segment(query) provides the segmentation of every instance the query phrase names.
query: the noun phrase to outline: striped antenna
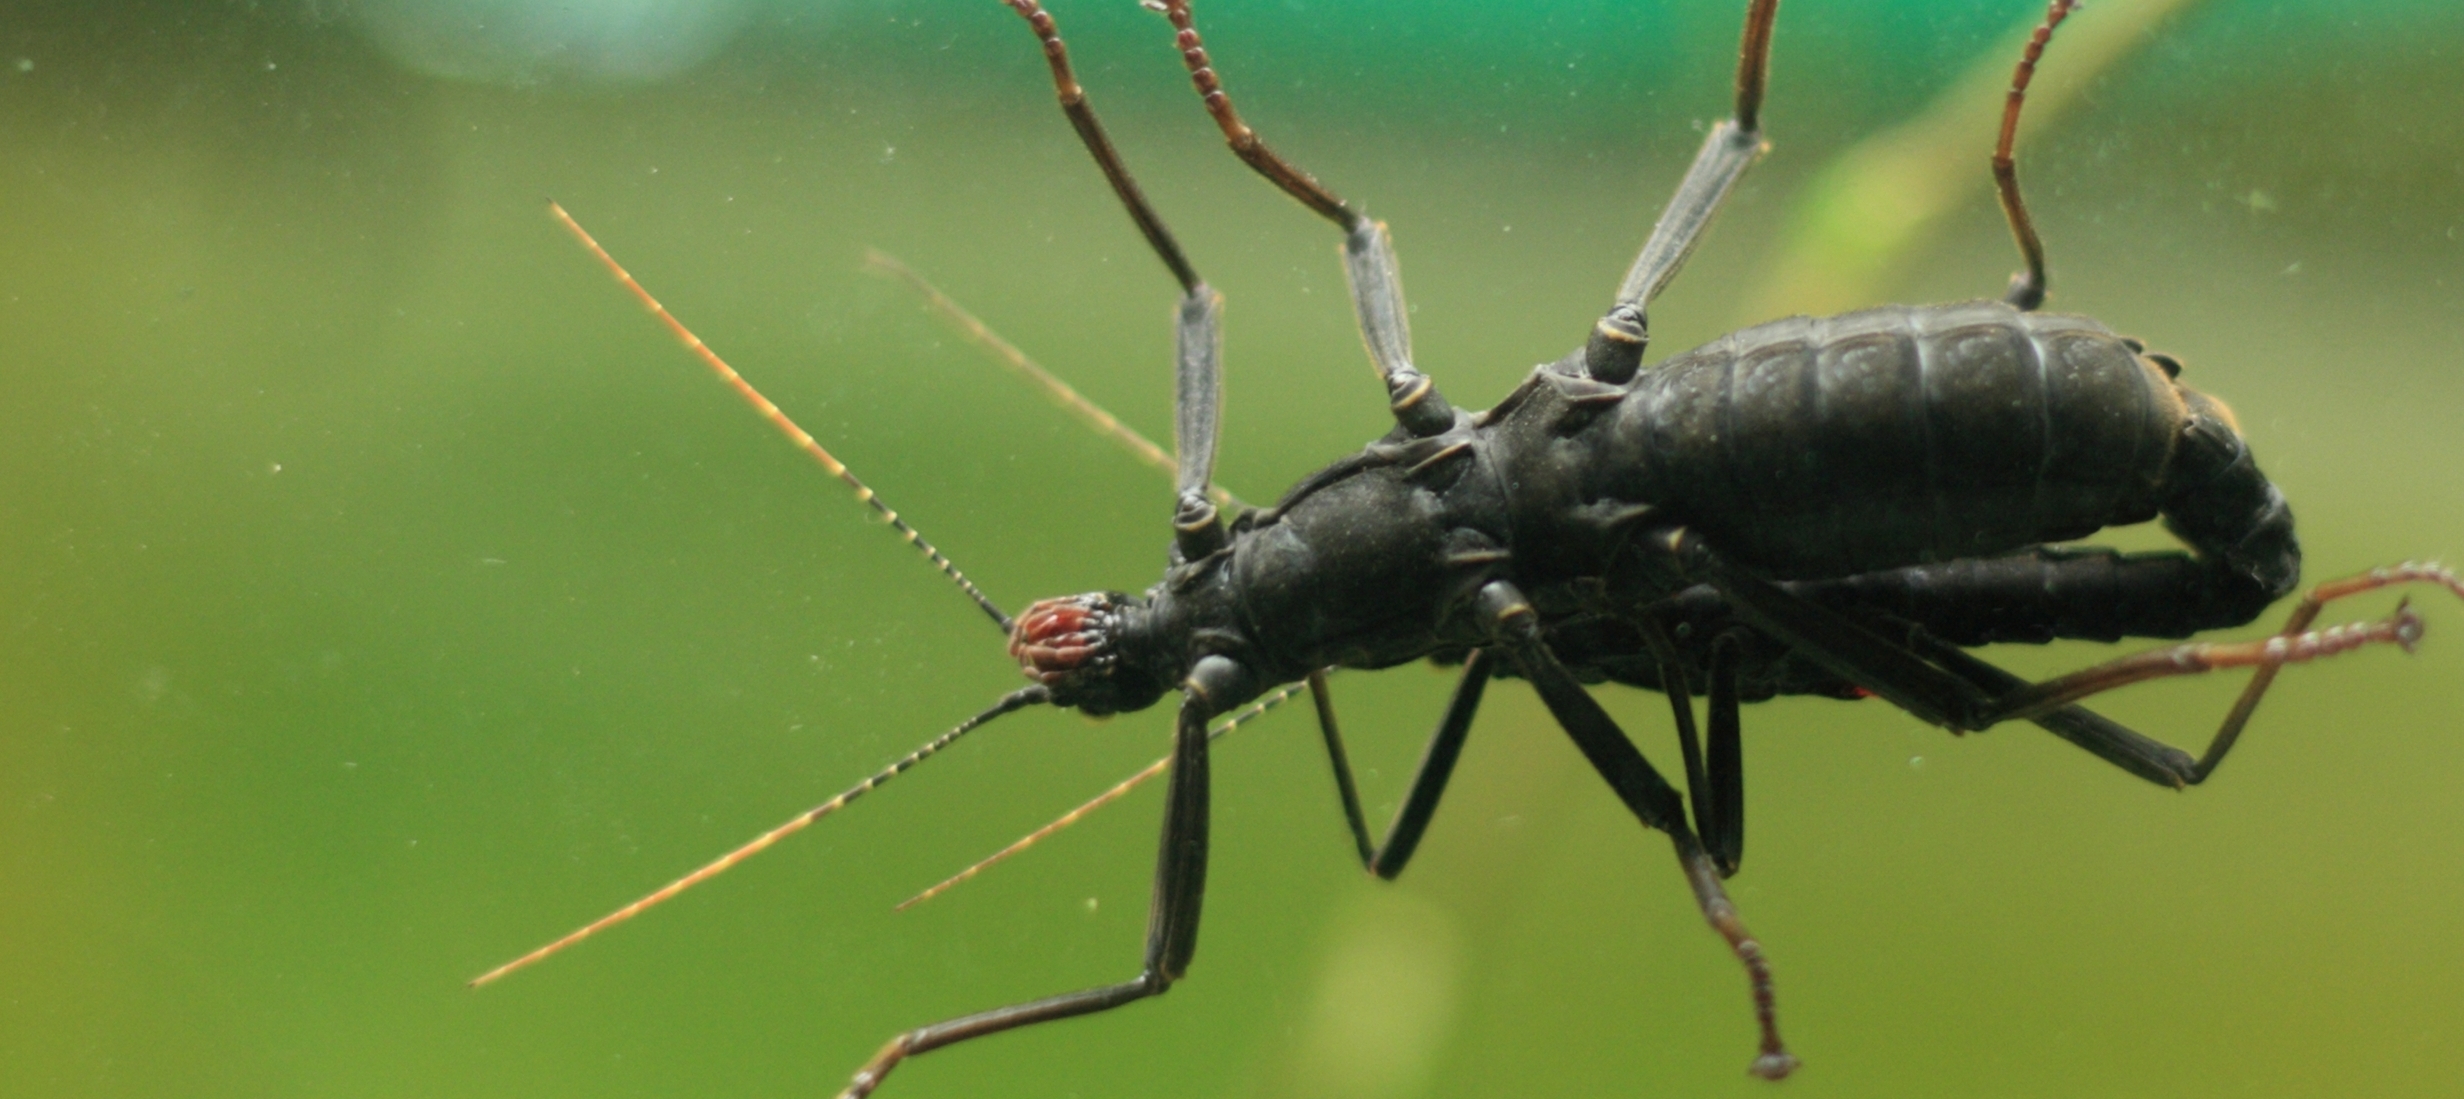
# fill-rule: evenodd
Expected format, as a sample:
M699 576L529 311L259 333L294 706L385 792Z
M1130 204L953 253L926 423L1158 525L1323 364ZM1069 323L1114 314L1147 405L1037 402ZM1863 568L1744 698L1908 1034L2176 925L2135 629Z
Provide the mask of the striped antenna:
M663 887L556 940L468 981L468 987L481 987L542 960L606 928L625 921L699 883L708 880L834 812L952 744L961 737L1000 716L1030 705L1049 702L1049 690L1035 685L1008 694L991 707L929 741L863 781Z
M866 248L865 272L902 282L924 299L928 308L1009 371L1028 382L1097 433L1115 441L1143 463L1173 477L1178 470L1171 455L1086 397L1020 350L902 261L876 248ZM1210 486L1208 491L1218 506L1235 512L1248 507L1222 487Z
M875 492L703 343L650 294L557 203L549 201L550 212L604 264L609 271L697 357L793 443L853 490L857 498L879 515L1007 632L1012 624L1011 618L985 596L952 562L878 498Z
M1171 757L1166 755L1085 803L950 877L897 904L894 910L903 911L931 899L1021 852L1126 795L1140 785L1164 773L1170 767ZM1281 688L1229 717L1208 732L1209 744L1287 700L1303 688L1296 683Z

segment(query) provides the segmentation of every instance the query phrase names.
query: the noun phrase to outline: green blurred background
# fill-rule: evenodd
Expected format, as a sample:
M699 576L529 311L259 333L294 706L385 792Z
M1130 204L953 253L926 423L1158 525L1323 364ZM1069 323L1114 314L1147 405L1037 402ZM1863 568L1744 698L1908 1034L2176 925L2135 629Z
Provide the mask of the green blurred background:
M641 40L522 23L509 2L13 5L0 19L0 1094L11 1096L779 1096L828 1094L896 1028L1134 972L1160 791L1149 790L945 898L902 915L888 906L1159 755L1165 717L1016 716L758 861L547 965L476 993L463 980L661 883L853 781L1018 682L983 618L689 360L543 213L549 194L1003 602L1154 580L1166 537L1166 483L995 370L898 287L858 272L864 245L896 253L1133 426L1168 437L1171 289L1068 132L1025 28L991 0L733 7L664 23L622 4ZM1732 890L1777 964L1783 1025L1807 1065L1787 1095L2430 1095L2453 1089L2464 1013L2464 609L2433 591L2422 653L2373 652L2287 675L2218 781L2176 796L2024 727L1956 741L1877 703L1775 702L1748 713L1753 843ZM2447 0L2210 0L2152 9L2106 0L2065 28L2135 27L2080 63L2023 141L2023 170L2052 252L2055 303L2149 338L2234 407L2300 516L2313 578L2464 549L2464 10ZM1744 986L1668 863L1515 683L1497 688L1420 860L1392 887L1358 873L1306 713L1283 711L1219 747L1212 903L1192 977L1161 1002L964 1046L903 1067L887 1096L1758 1095ZM1475 408L1582 338L1726 92L1740 3L1222 3L1199 12L1237 102L1279 148L1395 226L1424 366ZM1997 293L2013 261L1983 163L1997 98L1959 91L1965 72L2006 69L2034 2L1791 1L1780 17L1767 158L1653 318L1666 350L1789 310ZM1056 12L1119 145L1205 275L1229 297L1222 482L1256 500L1385 429L1328 230L1234 163L1192 100L1161 20L1126 0L1060 3ZM1448 681L1413 667L1336 681L1373 813L1390 814ZM2238 685L2220 680L2133 689L2107 712L2195 747ZM1940 101L1965 128L1949 175L1871 169ZM1664 766L1676 759L1661 698L1607 689L1604 700ZM1863 241L1868 212L1940 181L1940 216ZM2102 658L2080 645L2000 654L2032 674Z

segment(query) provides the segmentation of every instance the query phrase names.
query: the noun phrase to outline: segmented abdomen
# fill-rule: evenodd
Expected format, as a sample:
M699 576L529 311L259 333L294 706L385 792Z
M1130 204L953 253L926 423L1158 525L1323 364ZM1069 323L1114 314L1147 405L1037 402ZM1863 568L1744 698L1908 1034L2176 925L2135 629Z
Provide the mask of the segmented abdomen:
M1615 415L1606 444L1618 452L1595 468L1600 495L1653 502L1712 538L1727 556L1779 578L1828 577L1996 553L2155 517L2167 462L2187 412L2171 378L2130 343L2084 316L2020 312L1998 301L1925 306L1891 306L1828 318L1792 318L1744 329L1644 371Z

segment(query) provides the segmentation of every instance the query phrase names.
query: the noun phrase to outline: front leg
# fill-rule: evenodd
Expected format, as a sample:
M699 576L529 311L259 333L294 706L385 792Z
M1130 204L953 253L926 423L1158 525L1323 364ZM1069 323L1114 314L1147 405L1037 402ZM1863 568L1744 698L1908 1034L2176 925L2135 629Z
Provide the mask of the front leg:
M1346 273L1365 347L1388 392L1390 409L1400 427L1414 437L1432 437L1453 428L1456 414L1429 377L1413 365L1408 319L1397 259L1385 224L1366 216L1309 174L1276 153L1241 118L1231 102L1197 32L1188 0L1148 0L1148 6L1164 14L1176 30L1176 43L1204 105L1218 125L1235 155L1288 195L1343 230Z
M1130 980L1003 1007L914 1029L894 1037L856 1073L839 1099L861 1099L872 1092L893 1068L909 1057L977 1037L1044 1022L1103 1011L1164 992L1184 974L1194 952L1205 881L1209 816L1208 719L1238 703L1252 677L1240 665L1219 656L1201 660L1184 684L1176 732L1172 774L1151 903L1148 935L1141 972Z

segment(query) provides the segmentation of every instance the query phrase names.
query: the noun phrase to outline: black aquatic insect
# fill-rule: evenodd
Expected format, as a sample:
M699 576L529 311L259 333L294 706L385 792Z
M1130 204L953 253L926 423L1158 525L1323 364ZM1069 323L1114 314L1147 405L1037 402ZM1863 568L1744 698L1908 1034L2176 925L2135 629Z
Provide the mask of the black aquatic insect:
M1886 308L1758 325L1643 369L1648 304L1670 281L1737 180L1765 148L1759 121L1777 0L1750 0L1731 119L1713 129L1586 345L1533 373L1487 412L1457 410L1413 364L1396 261L1386 229L1269 149L1233 110L1195 30L1188 0L1146 0L1168 18L1203 103L1241 160L1340 229L1358 322L1397 421L1390 434L1225 523L1210 476L1217 433L1220 306L1129 175L1077 84L1053 19L1033 0L1004 0L1040 38L1063 110L1151 247L1180 283L1174 536L1166 577L1140 595L1104 591L1043 600L1009 617L832 457L675 322L605 252L589 247L700 356L923 551L1008 633L1010 650L1032 682L859 785L660 891L474 981L483 984L667 898L847 803L996 717L1039 703L1115 714L1181 696L1144 962L1133 979L970 1015L898 1034L856 1073L841 1099L865 1096L904 1058L986 1034L1104 1010L1166 991L1194 956L1208 854L1210 722L1298 681L1310 683L1361 861L1382 878L1400 873L1430 821L1490 678L1522 677L1642 824L1667 834L1703 914L1747 969L1762 1038L1752 1073L1777 1080L1797 1065L1777 1034L1769 966L1722 889L1744 850L1740 704L1781 695L1876 696L1953 732L2029 720L2142 778L2176 788L2204 781L2233 744L2279 668L2373 643L2414 644L2423 625L2407 606L2381 621L2310 631L2324 603L2369 590L2426 581L2464 595L2464 581L2436 565L2396 565L2322 585L2302 600L2281 632L2258 643L2177 645L2030 684L1965 652L1992 642L2177 637L2246 623L2298 586L2300 555L2287 503L2259 471L2226 406L2180 383L2180 363L2083 317L2044 313L2043 251L2020 197L2011 149L2028 79L2072 0L2054 0L2016 69L1993 162L1999 196L2026 263L2002 300ZM1377 669L1426 658L1461 664L1460 681L1388 835L1372 844L1323 686L1329 668ZM2202 757L2193 758L2076 705L2087 696L2137 681L2234 667L2255 673ZM1692 803L1660 775L1584 688L1605 680L1661 691L1672 700ZM2053 545L2159 517L2188 550L2131 554ZM1692 694L1708 695L1707 738L1694 728Z

